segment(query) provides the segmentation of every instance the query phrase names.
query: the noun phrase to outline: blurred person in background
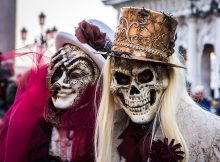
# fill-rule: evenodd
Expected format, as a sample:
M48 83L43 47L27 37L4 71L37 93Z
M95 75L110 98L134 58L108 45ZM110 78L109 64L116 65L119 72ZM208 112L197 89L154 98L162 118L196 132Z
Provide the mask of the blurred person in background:
M215 109L215 114L219 116L220 116L220 99L215 99L214 102L214 106L213 106Z
M6 99L6 106L8 110L13 103L16 95L17 86L17 83L15 77L13 76L14 77L10 77L7 84L6 93L5 91Z
M193 91L192 97L194 101L198 103L200 106L206 110L211 112L211 100L207 97L204 86L200 85L199 85L195 87Z
M216 99L212 99L211 104L211 112L219 116L218 112L219 106L218 100Z
M0 119L4 117L4 115L12 104L14 100L16 92L17 86L15 79L11 79L14 78L13 73L8 64L0 60Z
M178 50L179 54L178 57L182 64L186 66L187 60L188 60L187 55L187 50L181 45L180 45ZM187 77L186 79L186 86L188 94L191 95L191 86L192 86L191 82L187 80ZM185 69L186 75L187 76L187 69Z

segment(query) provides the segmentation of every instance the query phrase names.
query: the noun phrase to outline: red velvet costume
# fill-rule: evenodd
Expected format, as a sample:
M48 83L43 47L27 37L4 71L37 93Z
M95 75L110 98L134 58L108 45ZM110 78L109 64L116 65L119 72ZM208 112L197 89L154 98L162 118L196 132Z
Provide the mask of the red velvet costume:
M0 58L0 60L5 60L19 56L25 55L30 56L34 63L34 67L23 76L18 87L16 98L12 106L3 120L3 124L0 128L0 162L55 162L62 161L59 153L54 153L52 148L53 142L59 144L60 148L55 145L55 149L67 148L72 153L67 158L71 157L71 162L94 162L94 157L93 142L95 122L95 107L98 106L101 90L96 85L98 77L87 84L84 85L84 91L80 93L79 99L71 104L73 106L66 109L59 109L54 107L53 97L53 93L49 92L48 88L48 67L53 61L50 62L50 58L46 58L48 52L41 48L37 52L30 50L18 50L22 53L14 52L8 53ZM92 23L99 24L100 29L96 26L84 21L80 23L77 32L77 37L67 33L61 32L61 35L57 34L56 43L57 51L66 44L70 44L79 48L94 61L97 66L97 69L101 71L104 64L104 58L99 55L95 55L94 52L102 47L104 49L111 46L111 41L107 38L108 33L112 32L109 27L97 20L90 20ZM61 138L54 140L52 134L54 129L58 129ZM63 131L65 134L64 139L68 139L68 143L63 141L59 143L59 139L63 140ZM87 66L87 68L92 68L94 67ZM66 72L65 68L62 73ZM68 54L72 54L69 50ZM59 63L63 61L59 59ZM97 87L99 91L95 91ZM72 144L72 147L67 146ZM103 29L103 32L99 30ZM66 146L60 146L64 144Z
M58 158L49 156L49 146L51 138L52 125L45 120L45 109L48 105L50 96L46 86L47 65L41 68L30 72L28 80L26 84L25 90L17 99L6 115L3 121L5 125L1 128L0 137L0 162L27 162L60 161ZM77 162L93 162L93 138L95 114L94 113L94 99L95 87L89 86L88 87L80 99L76 106L67 111L62 113L60 120L61 126L74 131L72 154L72 161ZM82 104L84 106L80 108Z

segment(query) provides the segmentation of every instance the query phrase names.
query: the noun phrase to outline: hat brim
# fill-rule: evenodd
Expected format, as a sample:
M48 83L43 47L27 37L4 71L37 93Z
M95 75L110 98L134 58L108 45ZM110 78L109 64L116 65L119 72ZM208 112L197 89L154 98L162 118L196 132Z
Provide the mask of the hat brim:
M120 57L128 59L137 60L149 62L160 64L166 66L180 68L186 69L186 67L184 66L179 65L170 63L157 60L146 58L142 57L132 56L131 55L129 56L123 55L119 56L112 53L98 51L94 53L97 53L95 54L105 55L109 55L115 57Z
M57 50L62 47L66 44L71 44L76 46L83 50L87 55L91 57L92 60L96 63L100 70L103 68L105 60L101 55L95 55L96 50L94 49L90 46L88 44L82 43L78 40L76 36L70 34L65 32L60 32L56 35L55 42L56 50Z

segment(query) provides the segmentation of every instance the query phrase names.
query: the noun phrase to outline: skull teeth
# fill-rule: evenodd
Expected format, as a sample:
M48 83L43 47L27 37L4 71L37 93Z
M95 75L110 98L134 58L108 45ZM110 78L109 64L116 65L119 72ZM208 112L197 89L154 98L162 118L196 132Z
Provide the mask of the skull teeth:
M146 112L147 105L144 105L144 106L137 108L131 108L129 109L130 111L139 113L142 112L142 114L145 110Z
M150 99L148 98L146 98L142 100L125 100L126 105L132 108L135 108L136 109L141 107L149 103Z
M146 93L142 95L130 96L129 95L129 99L125 99L124 102L125 106L129 109L129 111L133 113L133 115L139 115L144 114L147 110L149 106L153 106L151 105L155 102L152 98L152 94L148 93ZM155 96L154 97L155 99Z

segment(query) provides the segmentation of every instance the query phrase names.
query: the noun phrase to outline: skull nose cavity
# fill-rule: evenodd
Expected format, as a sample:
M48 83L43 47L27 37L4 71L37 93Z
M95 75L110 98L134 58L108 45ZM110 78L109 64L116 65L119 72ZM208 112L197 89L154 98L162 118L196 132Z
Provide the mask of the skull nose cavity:
M133 85L131 86L130 95L139 94L140 94L140 91Z

